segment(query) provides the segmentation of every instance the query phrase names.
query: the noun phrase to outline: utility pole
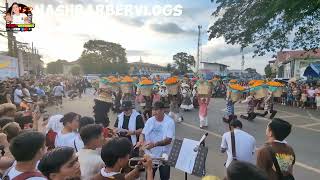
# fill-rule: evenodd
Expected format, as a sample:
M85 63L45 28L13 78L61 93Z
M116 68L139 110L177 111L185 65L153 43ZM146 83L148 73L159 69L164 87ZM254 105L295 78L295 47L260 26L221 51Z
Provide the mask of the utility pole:
M242 56L241 67L241 77L243 77L243 74L245 62L244 57L243 48L242 46L240 51Z
M17 52L15 52L15 50L14 46L16 46L16 43L13 44L13 32L11 31L7 31L8 41L8 55L12 57L17 57ZM5 3L6 12L8 11L9 7L8 1L6 0Z
M197 51L197 55L196 70L197 74L199 70L200 60L200 53L201 39L201 30L202 26L200 25L198 25L198 42Z

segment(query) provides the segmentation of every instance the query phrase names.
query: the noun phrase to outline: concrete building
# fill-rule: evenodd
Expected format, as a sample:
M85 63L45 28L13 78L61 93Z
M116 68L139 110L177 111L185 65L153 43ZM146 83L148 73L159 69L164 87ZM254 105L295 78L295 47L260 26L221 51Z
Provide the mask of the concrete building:
M274 67L276 68L277 74L277 78L289 78L287 79L293 78L297 78L297 79L301 78L304 72L304 71L309 64L317 62L320 62L320 49L316 49L316 50L305 51L301 50L295 51L286 51L278 52L276 62L275 60Z
M256 69L250 68L246 68L248 69L245 69L242 73L240 69L238 69L228 70L228 76L234 78L238 79L236 78L249 79L247 80L252 79L261 79L262 77L262 75L257 72Z
M156 64L146 63L145 63L141 61L137 62L135 62L129 63L129 74L138 75L149 75L153 73L165 73L167 72L165 67Z
M206 74L218 75L222 76L226 76L228 75L228 71L227 67L229 67L226 65L214 62L200 62L199 71L200 72Z
M228 71L228 76L239 77L241 76L241 70L239 69L233 69Z

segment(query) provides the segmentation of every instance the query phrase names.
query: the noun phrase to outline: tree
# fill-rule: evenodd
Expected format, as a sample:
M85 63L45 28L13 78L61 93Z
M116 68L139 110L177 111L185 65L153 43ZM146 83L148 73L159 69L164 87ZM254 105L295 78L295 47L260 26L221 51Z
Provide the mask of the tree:
M62 74L63 72L63 64L65 63L69 63L65 60L58 60L55 62L51 62L47 64L47 73L52 74Z
M166 67L166 71L170 72L171 70L172 72L173 66L172 68L172 64L168 63Z
M125 49L121 45L114 43L101 40L90 40L84 44L84 49L80 58L79 59L80 64L85 74L92 73L101 73L105 74L114 73L118 73L122 74L128 72L128 67Z
M313 50L319 47L320 35L319 25L320 21L320 0L236 0L210 0L218 5L217 9L212 13L216 20L209 29L209 39L215 38L224 37L228 44L239 44L243 47L251 46L255 48L254 53L260 56L264 55L268 52L282 51L284 49L297 49L302 48L306 50Z
M173 61L174 59L175 64L177 64L178 68L179 71L184 74L190 72L191 70L190 66L194 66L195 62L195 60L193 56L192 55L188 55L188 54L184 52L180 52L178 53L173 56Z
M264 69L266 77L269 78L275 78L276 76L276 74L274 73L270 64L268 64Z
M81 71L81 68L78 66L73 66L70 71L70 73L74 76L79 76Z

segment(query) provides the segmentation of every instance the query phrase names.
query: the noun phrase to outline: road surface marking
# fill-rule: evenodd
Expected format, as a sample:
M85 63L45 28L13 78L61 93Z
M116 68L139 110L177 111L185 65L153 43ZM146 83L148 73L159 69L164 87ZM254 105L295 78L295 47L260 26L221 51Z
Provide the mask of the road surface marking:
M307 110L307 113L310 118L310 119L320 122L320 119L319 119L315 117Z
M285 116L279 116L279 118L293 118L298 117L300 116L294 115L287 115Z
M316 123L311 123L313 124L300 125L296 127L306 127L313 126L320 125L320 122Z
M223 137L219 134L209 131L201 129L198 127L194 125L188 123L182 122L180 124L187 126L194 129L199 130L203 132L206 132L211 135L219 138L221 138ZM312 171L316 173L320 174L320 169L318 169L314 167L310 166L300 162L296 161L295 163L296 165L301 167L310 171Z
M309 124L303 125L296 125L292 123L291 123L293 127L301 128L307 130L316 132L320 132L320 130L311 128L310 129L309 125L311 126L316 123ZM290 113L293 115L289 116L290 115L286 116L279 116L279 118L287 118L298 117L296 116L304 117L302 116L294 113ZM270 122L270 119L263 117L261 117L257 116L256 119L258 119L268 122ZM320 120L314 117L308 112L308 111L306 111L310 114L309 116L310 118L311 119L316 121L320 121ZM239 111L235 112L235 114L248 114L245 112L237 112ZM226 109L221 109L221 111L223 111ZM284 111L278 110L281 112L286 112ZM311 115L313 117L310 117L310 115Z
M293 127L298 128L299 128L312 131L316 132L320 132L320 130L311 128L309 127L305 127L300 125L296 125L291 123ZM254 119L258 119L268 122L270 122L272 120L262 117L257 117Z

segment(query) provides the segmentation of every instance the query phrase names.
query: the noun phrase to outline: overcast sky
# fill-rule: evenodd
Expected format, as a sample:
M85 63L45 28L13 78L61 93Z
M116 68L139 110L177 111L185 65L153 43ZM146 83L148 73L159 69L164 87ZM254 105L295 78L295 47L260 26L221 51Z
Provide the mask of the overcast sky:
M21 32L16 35L19 41L30 43L33 42L43 56L45 63L59 59L64 59L68 61L73 61L79 58L83 49L83 44L90 39L99 39L121 44L127 51L128 62L138 61L141 55L143 61L163 65L172 62L172 57L175 53L183 51L196 56L197 40L197 26L202 24L202 57L203 61L219 62L230 66L230 69L240 69L241 65L241 56L239 46L235 46L227 45L223 39L216 39L208 41L207 29L212 21L211 13L215 10L215 4L208 0L22 0L16 1L31 6L35 9L33 18L36 28L31 32ZM90 5L94 8L99 5L111 6L140 5L145 5L150 12L154 6L159 5L163 8L168 4L175 8L182 7L182 12L180 16L166 16L162 14L158 16L152 15L147 16L139 15L136 11L132 14L122 15L105 14L101 15L93 14L87 7ZM246 67L256 68L260 73L264 73L263 70L270 57L260 57L253 59L250 49L245 50ZM72 5L81 5L86 9L75 14L71 15ZM7 43L6 39L0 36L0 50L6 50ZM61 4L65 5L63 10L57 11L56 7ZM50 13L48 9L51 4L55 13ZM4 5L4 0L0 0L0 6ZM10 5L14 1L8 0ZM4 20L0 17L2 24ZM39 9L42 5L44 9ZM95 9L92 12L97 13Z

